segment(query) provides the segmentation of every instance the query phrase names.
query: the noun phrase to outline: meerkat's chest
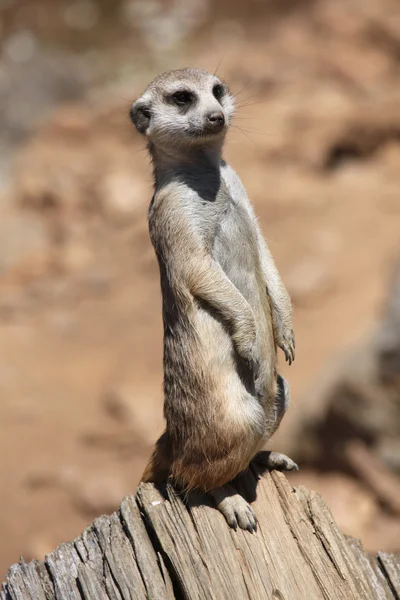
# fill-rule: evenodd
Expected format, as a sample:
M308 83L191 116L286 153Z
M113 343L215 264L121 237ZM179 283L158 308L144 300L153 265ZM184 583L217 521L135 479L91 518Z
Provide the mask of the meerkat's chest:
M245 208L238 203L230 194L221 212L219 220L216 226L213 247L213 251L214 257L234 283L239 280L253 275L255 271L255 260L257 253L257 248L256 233L252 221Z
M255 233L253 224L250 215L239 198L235 196L235 192L223 182L217 195L214 201L201 201L201 216L196 212L196 219L201 220L202 224L201 229L206 240L207 246L213 248L219 257L233 255L238 256L241 252L246 256L248 252L248 247L252 248L255 240Z

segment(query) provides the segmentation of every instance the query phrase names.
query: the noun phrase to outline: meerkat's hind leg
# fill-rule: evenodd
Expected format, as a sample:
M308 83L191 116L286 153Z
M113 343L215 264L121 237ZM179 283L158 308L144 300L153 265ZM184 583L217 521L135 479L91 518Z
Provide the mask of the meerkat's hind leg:
M266 467L269 470L273 470L288 471L299 470L298 465L290 458L284 454L272 451L259 451L255 456L253 460L254 462Z
M270 470L277 470L286 471L299 470L298 465L286 455L271 451L260 451L255 456L253 461L266 467ZM278 389L275 401L275 423L271 431L271 435L276 431L283 417L289 406L290 400L290 392L288 383L279 373L277 376Z
M257 531L257 518L251 506L230 484L226 484L226 485L211 491L210 494L213 498L217 508L224 516L228 524L235 530L239 527L252 533Z

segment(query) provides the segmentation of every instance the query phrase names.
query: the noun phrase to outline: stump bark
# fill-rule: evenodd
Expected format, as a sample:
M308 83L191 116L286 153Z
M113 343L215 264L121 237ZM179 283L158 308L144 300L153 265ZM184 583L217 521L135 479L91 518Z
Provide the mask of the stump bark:
M400 599L400 555L380 554L368 557L360 542L341 533L323 499L316 493L301 487L293 488L281 472L263 473L253 465L237 484L239 491L249 498L256 489L256 498L253 504L259 523L257 533L230 529L221 514L203 497L192 494L185 504L169 485L159 489L151 484L140 485L136 495L124 498L118 511L110 516L100 516L74 542L62 544L43 561L21 562L11 566L0 594L0 600L135 600L168 600L172 599L209 600L320 600Z

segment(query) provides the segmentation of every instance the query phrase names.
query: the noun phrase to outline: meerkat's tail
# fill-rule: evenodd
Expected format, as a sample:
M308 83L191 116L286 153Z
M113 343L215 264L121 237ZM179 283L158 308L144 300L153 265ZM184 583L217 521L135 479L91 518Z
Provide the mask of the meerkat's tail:
M169 442L167 433L165 431L156 443L155 448L141 478L141 482L147 482L160 483L167 480L170 474L171 462L171 456Z

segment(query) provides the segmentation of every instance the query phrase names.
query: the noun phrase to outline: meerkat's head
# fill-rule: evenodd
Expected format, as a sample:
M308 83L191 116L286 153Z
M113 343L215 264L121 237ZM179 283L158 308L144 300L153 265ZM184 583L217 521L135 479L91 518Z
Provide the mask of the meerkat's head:
M130 115L133 122L140 133L145 135L150 145L167 152L184 151L190 146L203 144L208 146L221 145L234 111L234 99L227 85L216 76L200 69L189 68L175 70L159 75L150 83L141 97L132 105Z

